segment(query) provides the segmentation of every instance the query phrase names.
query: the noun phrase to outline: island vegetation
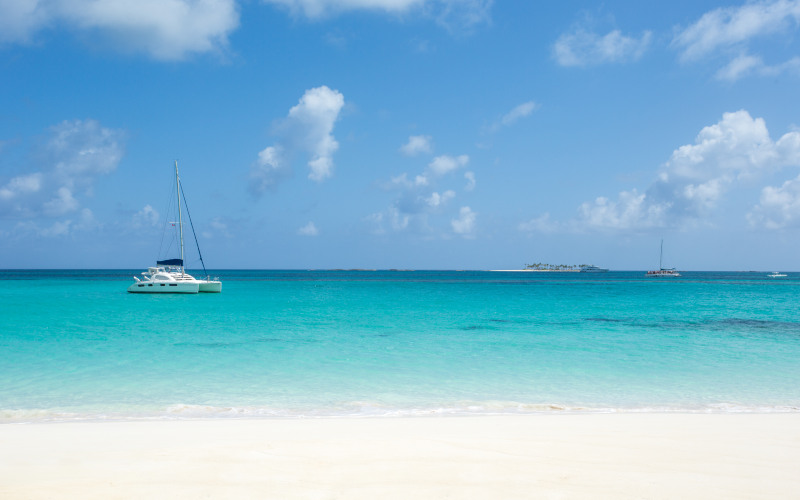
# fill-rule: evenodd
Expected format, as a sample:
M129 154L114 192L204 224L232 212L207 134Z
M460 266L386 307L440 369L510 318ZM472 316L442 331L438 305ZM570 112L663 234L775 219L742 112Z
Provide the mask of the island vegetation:
M586 267L590 266L587 264L573 265L557 264L536 263L534 264L525 264L525 270L547 271L580 271L580 269Z

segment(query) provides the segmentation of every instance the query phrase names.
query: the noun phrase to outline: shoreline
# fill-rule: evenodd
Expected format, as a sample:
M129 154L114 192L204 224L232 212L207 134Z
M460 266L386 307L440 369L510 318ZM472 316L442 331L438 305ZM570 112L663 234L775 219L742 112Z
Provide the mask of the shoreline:
M800 489L800 413L640 414L561 414L372 418L236 419L8 424L0 425L0 498L189 498L206 497L339 498L715 498L791 497Z

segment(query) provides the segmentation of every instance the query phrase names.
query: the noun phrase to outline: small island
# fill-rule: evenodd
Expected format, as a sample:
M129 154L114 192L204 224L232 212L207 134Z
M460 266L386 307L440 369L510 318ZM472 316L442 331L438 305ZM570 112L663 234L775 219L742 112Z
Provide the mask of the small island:
M533 264L526 264L524 271L545 272L607 272L607 269L588 264L573 265L557 264L559 265L540 263Z

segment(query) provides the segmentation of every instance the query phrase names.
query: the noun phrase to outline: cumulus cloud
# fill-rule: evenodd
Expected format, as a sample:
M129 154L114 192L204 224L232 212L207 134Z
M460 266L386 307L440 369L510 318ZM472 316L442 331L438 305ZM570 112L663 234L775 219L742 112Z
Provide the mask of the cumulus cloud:
M455 192L452 190L448 190L441 193L434 192L428 197L424 199L425 203L432 208L436 208L442 206L455 197Z
M5 181L0 177L0 217L16 219L31 219L40 217L57 218L79 211L81 204L80 197L91 195L95 180L100 176L109 174L115 170L123 155L124 132L103 127L94 120L64 122L50 129L50 136L40 151L36 151L37 164L26 172L15 176Z
M342 93L325 86L307 90L296 105L291 108L287 116L277 127L277 133L280 138L277 144L267 147L258 154L258 159L251 169L250 176L250 189L253 194L260 195L267 189L274 186L291 175L291 157L300 153L306 153L310 158L307 163L310 171L308 178L316 182L320 182L332 176L334 167L333 156L339 145L333 135L333 128L345 103Z
M474 237L477 214L471 210L469 206L462 206L459 212L459 216L451 221L451 225L454 232L464 237Z
M649 47L653 34L649 31L644 31L639 38L623 35L618 29L601 36L578 25L572 31L562 34L552 47L553 56L559 65L567 67L580 67L612 63L624 63L639 60Z
M364 220L372 224L374 234L383 234L388 231L413 231L426 234L445 233L450 231L446 229L447 219L455 213L451 203L457 196L457 192L452 186L455 177L454 173L469 164L469 155L439 155L430 160L424 170L418 174L403 173L393 177L383 185L386 190L396 192L394 202L385 210L371 215ZM466 172L463 177L468 181L463 191L469 191L475 188L475 173ZM420 144L429 144L432 140L429 136L422 136L425 140L415 141L413 135L406 146L411 146L415 152Z
M433 151L432 138L426 135L418 135L414 136L410 136L408 142L401 147L399 151L408 156L415 156L422 153L430 154Z
M468 164L469 160L468 155L462 155L455 157L447 155L442 155L433 159L428 166L430 173L436 176L443 176L459 168Z
M768 186L762 189L759 202L753 210L746 217L752 226L761 226L770 229L781 229L787 227L796 227L800 221L800 177L785 182L779 187Z
M789 132L776 141L771 140L764 119L751 117L747 111L743 110L724 114L720 122L702 129L693 144L681 146L674 151L669 161L662 166L656 180L643 193L635 190L621 192L615 201L604 196L582 204L579 209L579 222L583 227L599 229L641 229L670 226L700 219L713 211L727 192L741 181L755 178L763 173L775 171L786 166L800 166L800 132Z
M239 23L239 13L235 0L141 0L137 2L126 2L114 0L53 0L45 2L34 0L0 2L0 42L13 43L29 43L45 28L62 26L81 33L83 38L103 47L110 45L124 51L144 53L158 60L180 60L191 54L219 51L227 47L229 34L237 28Z
M307 224L297 230L297 234L303 236L316 236L319 234L319 230L313 222L308 222Z
M771 76L785 71L798 70L797 58L787 61L770 65L763 62L760 56L747 55L754 40L772 37L779 42L783 42L783 35L792 30L796 30L800 24L800 0L767 0L747 3L739 7L719 8L706 13L696 22L678 33L672 41L672 46L680 51L680 60L684 62L695 62L709 57L718 56L729 58L730 62L718 71L717 77L726 80L733 80L749 75Z

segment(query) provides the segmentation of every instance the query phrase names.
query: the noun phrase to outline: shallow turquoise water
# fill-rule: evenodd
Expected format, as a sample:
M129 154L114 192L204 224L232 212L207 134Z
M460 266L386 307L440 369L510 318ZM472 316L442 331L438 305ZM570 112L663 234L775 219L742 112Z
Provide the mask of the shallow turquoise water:
M220 271L223 294L177 295L140 295L125 293L134 271L0 271L0 422L74 419L219 417L236 416L409 415L563 411L800 411L800 275L773 281L758 273L686 273L679 279L645 278L641 272L592 274L518 273L434 271Z

